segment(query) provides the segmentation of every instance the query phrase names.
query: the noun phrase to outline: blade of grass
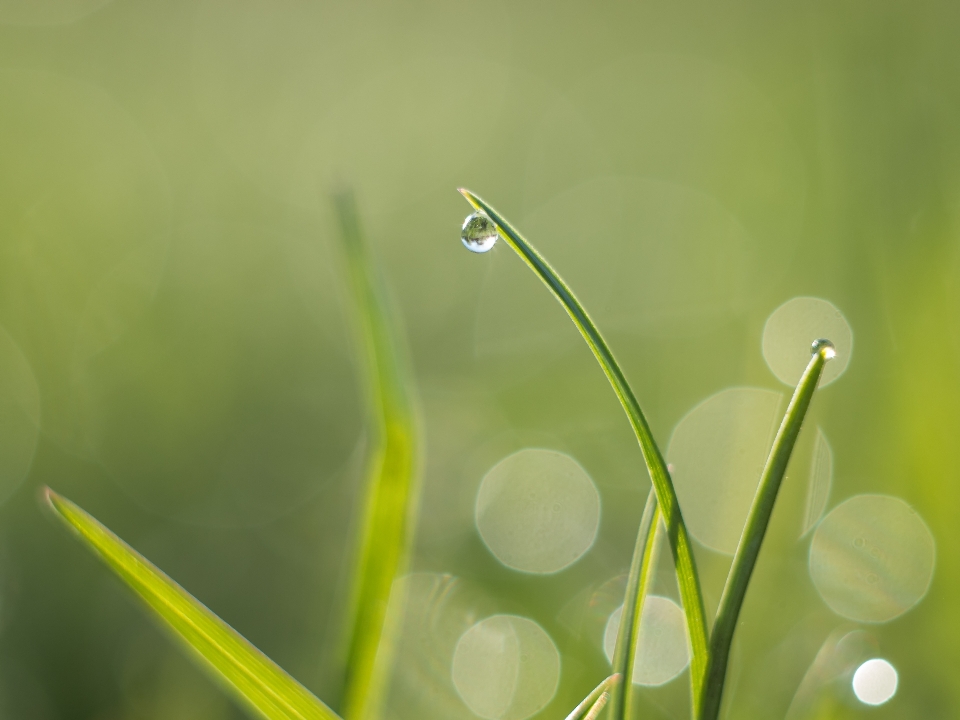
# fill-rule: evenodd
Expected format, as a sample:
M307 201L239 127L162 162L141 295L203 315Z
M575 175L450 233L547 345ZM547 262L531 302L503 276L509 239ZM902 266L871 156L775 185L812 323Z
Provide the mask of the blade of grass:
M356 204L352 194L346 191L334 197L354 302L357 331L366 369L366 392L371 426L375 436L362 497L350 595L345 607L345 687L341 708L346 720L362 720L379 716L394 650L396 629L388 614L388 603L395 578L406 570L412 543L419 497L417 466L417 425L413 402L408 390L410 384L382 283L377 275L361 230Z
M833 347L821 347L813 355L794 392L771 448L723 590L711 639L710 661L705 679L701 720L716 720L719 714L731 643L749 582L754 569L781 483L805 416L819 381L825 363L829 358Z
M630 681L619 684L612 689L610 720L623 720L632 717L633 675L639 643L639 633L643 604L651 583L655 541L660 518L655 492L651 487L641 519L627 583L613 659L613 671Z
M600 683L564 720L577 720L590 708L597 702L602 695L607 693L610 688L618 684L621 676L617 674L613 674Z
M694 708L699 711L701 690L708 657L708 637L701 588L689 536L685 527L676 494L662 455L634 394L607 344L586 311L566 284L547 262L509 222L484 200L462 187L460 191L474 208L487 214L497 226L500 235L548 287L568 313L595 356L625 411L636 435L650 475L667 531L673 557L692 650L691 667L691 688Z
M610 697L609 692L603 692L591 707L588 713L584 716L584 720L596 720L596 719L607 703Z
M217 616L117 536L78 506L47 488L43 494L53 513L129 587L134 591L214 677L257 716L271 720L339 720L334 712Z

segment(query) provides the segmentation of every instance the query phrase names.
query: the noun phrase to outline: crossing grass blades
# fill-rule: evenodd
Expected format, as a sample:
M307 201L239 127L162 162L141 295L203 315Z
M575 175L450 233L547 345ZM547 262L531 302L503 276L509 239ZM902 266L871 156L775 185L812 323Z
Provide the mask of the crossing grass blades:
M777 432L724 587L716 618L709 630L693 550L667 466L634 393L602 335L572 291L537 250L493 207L471 191L460 189L475 211L463 224L462 239L469 250L483 253L502 238L546 285L572 319L606 375L637 438L652 485L638 528L613 659L613 671L567 716L567 720L594 720L606 709L611 720L632 718L634 702L632 679L640 640L640 618L662 537L668 544L676 573L692 655L689 673L693 720L716 720L719 716L730 649L741 608L792 450L824 366L836 354L830 341L818 340ZM369 458L363 497L360 506L350 589L341 619L344 689L339 708L345 720L375 720L380 717L397 634L386 611L392 582L407 569L418 504L418 429L411 382L383 288L363 238L353 197L346 193L334 198L354 305L356 336L365 367L369 427L376 440ZM338 720L340 716L155 566L80 507L47 488L42 495L49 509L129 587L188 653L252 715L270 720Z

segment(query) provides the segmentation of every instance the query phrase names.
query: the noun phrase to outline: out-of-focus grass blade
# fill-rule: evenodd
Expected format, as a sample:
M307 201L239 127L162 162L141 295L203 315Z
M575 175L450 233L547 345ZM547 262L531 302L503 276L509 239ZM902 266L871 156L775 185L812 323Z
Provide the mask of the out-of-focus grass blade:
M833 345L823 345L816 349L791 399L770 451L723 590L711 639L710 662L704 679L703 702L700 715L701 720L716 720L719 716L730 648L750 578L754 569L781 483L805 416L820 379L824 365L834 354Z
M344 621L346 677L341 709L347 720L364 720L378 717L394 651L396 629L387 612L393 580L407 568L419 501L417 419L409 389L412 383L406 369L382 285L364 241L353 195L346 191L335 198L355 306L359 339L364 353L370 420L374 437L363 496L351 590Z
M656 493L659 509L663 516L674 560L692 651L690 678L693 704L696 711L700 709L700 694L708 656L708 634L701 590L690 539L685 527L676 493L661 452L637 400L612 352L596 326L572 291L545 259L500 213L480 197L461 187L460 191L475 209L483 212L496 224L499 234L544 283L568 313L595 356L627 415L638 441Z
M650 587L656 554L657 531L661 520L655 493L651 487L641 520L627 583L613 659L613 670L619 675L630 680L612 688L610 720L624 720L633 717L632 709L633 687L632 681L640 639L640 624L644 602Z
M334 712L190 594L80 507L46 488L45 498L56 516L139 596L216 678L256 715L269 720L339 720Z
M604 680L567 716L565 720L578 720L590 709L605 695L607 695L610 688L619 683L620 675L615 673ZM606 700L602 702L605 704Z

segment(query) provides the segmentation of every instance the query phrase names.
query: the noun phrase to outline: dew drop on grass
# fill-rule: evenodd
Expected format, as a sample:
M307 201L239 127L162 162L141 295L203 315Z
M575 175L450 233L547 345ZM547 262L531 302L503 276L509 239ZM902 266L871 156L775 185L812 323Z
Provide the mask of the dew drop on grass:
M808 364L811 352L816 352L822 348L823 338L830 338L829 347L834 351L821 375L820 388L828 385L844 373L851 359L853 347L853 333L850 325L839 309L827 300L813 297L795 297L777 308L766 321L763 332L762 347L763 356L770 369L780 381L792 387L796 385Z
M481 212L474 212L465 219L462 227L461 238L465 247L472 252L483 253L492 249L496 242L498 235L496 226L486 214Z
M829 339L821 338L813 341L811 348L811 355L814 355L823 350L825 360L830 360L836 357L836 349L833 343Z

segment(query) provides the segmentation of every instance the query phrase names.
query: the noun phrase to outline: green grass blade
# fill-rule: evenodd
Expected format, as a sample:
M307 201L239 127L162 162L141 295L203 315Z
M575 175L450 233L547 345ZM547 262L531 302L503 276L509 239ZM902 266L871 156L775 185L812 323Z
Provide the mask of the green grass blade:
M610 698L609 692L603 692L597 699L584 717L584 720L595 720L600 714Z
M45 498L56 517L60 520L136 593L217 679L254 714L269 720L336 720L339 716L190 594L80 507L46 488Z
M673 557L692 650L691 667L691 683L694 707L699 711L701 690L708 657L708 634L701 590L690 539L684 524L676 494L662 455L634 394L607 344L586 311L566 284L546 261L500 213L470 190L459 190L473 207L486 213L498 227L499 234L540 278L544 282L568 313L597 359L627 415L641 448L665 523Z
M640 637L640 626L643 604L651 583L655 557L655 544L660 515L654 490L651 488L640 523L626 589L614 654L613 671L630 681L619 684L612 689L610 719L623 720L633 717L632 709L633 687L632 681Z
M744 598L773 509L778 492L797 438L831 348L820 348L812 357L792 397L776 436L761 476L760 483L748 516L724 587L711 639L710 663L705 679L701 720L716 720L719 714L730 648Z
M618 684L621 676L617 674L613 674L600 683L564 720L579 720L580 717L597 703L602 696L607 693L610 688Z
M408 389L411 385L393 328L383 286L376 272L362 233L355 201L349 192L335 198L357 320L357 329L366 368L366 391L375 445L367 469L367 479L363 494L350 596L346 605L345 632L345 689L341 708L346 720L362 720L379 716L394 650L396 629L387 612L394 579L406 570L410 553L419 499L417 467L418 434L414 407Z

